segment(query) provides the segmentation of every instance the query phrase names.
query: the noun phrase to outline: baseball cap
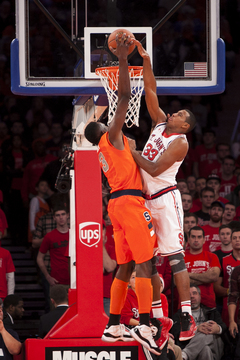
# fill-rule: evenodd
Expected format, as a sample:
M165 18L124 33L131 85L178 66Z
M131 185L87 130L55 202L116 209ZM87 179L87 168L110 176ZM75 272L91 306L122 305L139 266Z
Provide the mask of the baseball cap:
M219 181L220 184L221 182L221 178L216 174L210 174L207 179L207 183L210 179L211 180L213 179Z
M213 201L211 204L210 208L212 209L214 207L222 207L220 208L225 209L225 206L222 202L218 201Z

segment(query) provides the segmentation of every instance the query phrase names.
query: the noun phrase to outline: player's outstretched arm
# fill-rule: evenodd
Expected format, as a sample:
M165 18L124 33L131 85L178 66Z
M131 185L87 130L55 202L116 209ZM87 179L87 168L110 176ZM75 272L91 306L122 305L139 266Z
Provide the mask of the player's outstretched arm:
M124 147L122 136L122 128L124 124L129 101L131 93L129 73L128 70L128 63L127 58L129 45L133 43L129 36L127 38L125 33L120 39L116 35L116 40L117 46L115 50L111 48L111 51L118 57L119 63L119 72L118 95L118 102L116 112L114 117L109 127L109 139L113 146L120 150L122 150Z
M159 107L159 103L157 95L156 86L156 81L152 70L151 63L149 55L143 47L141 43L139 41L135 40L134 41L138 49L139 54L142 56L143 60L143 75L145 95L146 104L151 118L154 123L155 124L163 122L165 122L167 118L166 115L163 110Z
M186 140L182 138L177 138L179 139L174 140L168 148L159 158L155 163L142 157L136 150L132 150L132 155L136 163L144 170L152 176L155 177L159 175L165 171L173 165L177 161L182 161L186 155L188 150L188 144ZM150 158L152 156L150 152L149 154Z

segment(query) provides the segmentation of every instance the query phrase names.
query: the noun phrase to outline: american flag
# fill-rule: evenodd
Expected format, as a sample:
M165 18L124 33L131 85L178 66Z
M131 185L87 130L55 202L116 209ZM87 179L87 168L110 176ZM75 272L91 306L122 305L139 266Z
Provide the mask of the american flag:
M206 77L207 75L207 62L185 62L184 65L184 76L187 77Z

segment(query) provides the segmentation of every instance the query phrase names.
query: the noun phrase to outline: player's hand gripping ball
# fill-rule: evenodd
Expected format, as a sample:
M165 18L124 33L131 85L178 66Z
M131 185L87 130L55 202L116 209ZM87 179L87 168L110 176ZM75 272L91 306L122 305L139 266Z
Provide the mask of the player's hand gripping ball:
M126 34L126 38L129 34L130 38L131 38L135 39L134 35L128 30L124 29L117 29L110 34L108 38L108 45L109 49L111 47L114 49L116 49L117 46L116 41L116 36L117 34L120 40L122 36L124 34ZM131 54L133 51L135 47L135 44L133 44L129 46L128 50L128 54Z

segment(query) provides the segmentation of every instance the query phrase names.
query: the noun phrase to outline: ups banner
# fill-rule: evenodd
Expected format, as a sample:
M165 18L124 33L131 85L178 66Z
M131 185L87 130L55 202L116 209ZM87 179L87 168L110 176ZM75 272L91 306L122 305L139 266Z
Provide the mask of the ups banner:
M49 347L45 348L45 360L139 360L138 353L138 346L128 346L114 347L108 346L104 351L102 347L58 347Z

